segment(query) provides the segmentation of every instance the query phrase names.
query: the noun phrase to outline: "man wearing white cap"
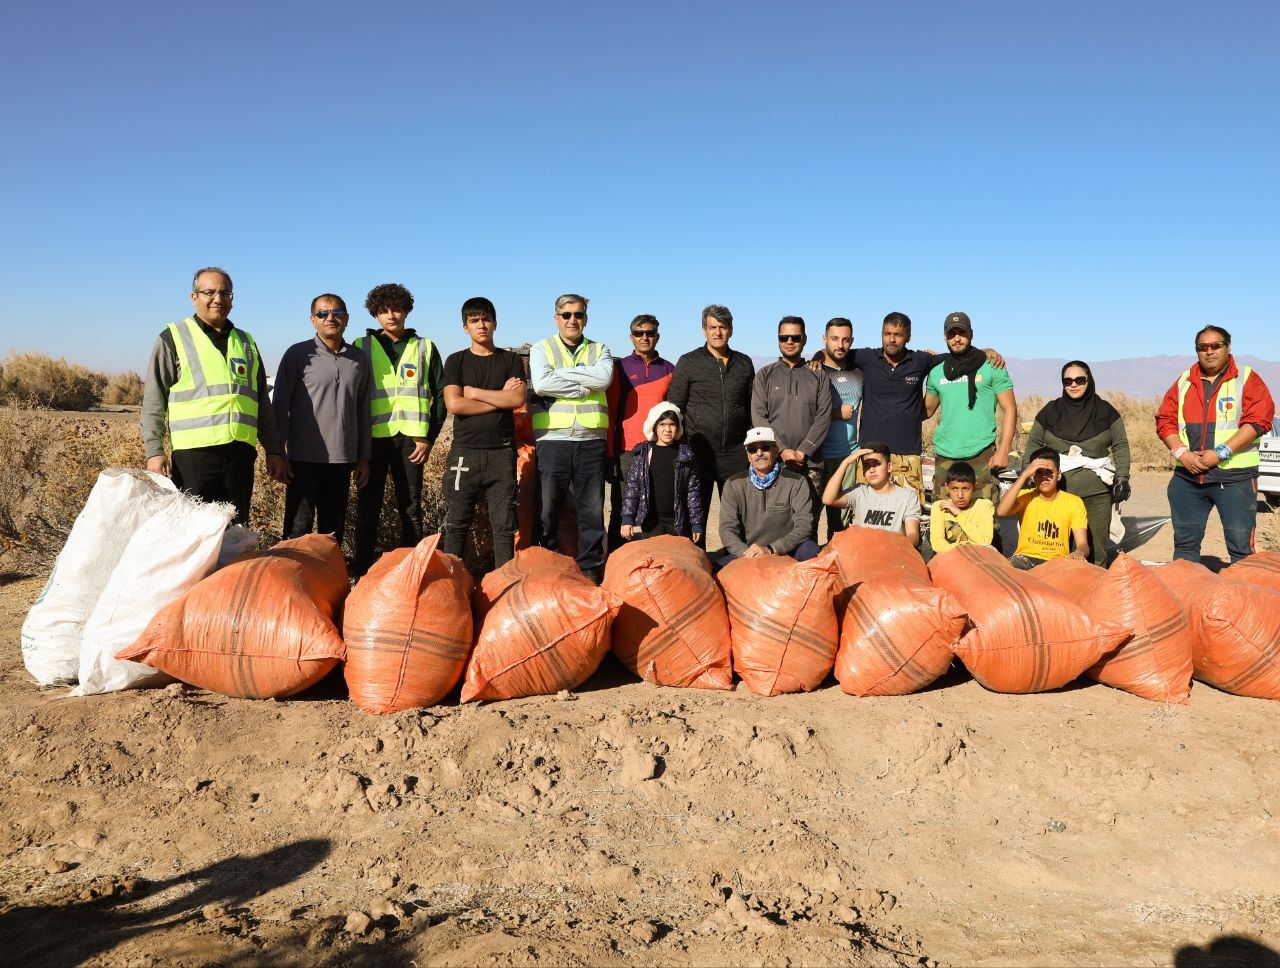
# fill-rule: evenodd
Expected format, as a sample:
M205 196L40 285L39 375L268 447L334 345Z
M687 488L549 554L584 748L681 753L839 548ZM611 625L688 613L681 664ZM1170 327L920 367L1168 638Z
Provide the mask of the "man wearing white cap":
M726 481L721 499L720 535L725 551L714 560L721 566L735 559L777 554L804 560L814 557L819 550L813 534L815 517L813 491L806 476L786 468L780 460L779 446L774 431L768 427L755 427L747 432L744 443L749 467Z

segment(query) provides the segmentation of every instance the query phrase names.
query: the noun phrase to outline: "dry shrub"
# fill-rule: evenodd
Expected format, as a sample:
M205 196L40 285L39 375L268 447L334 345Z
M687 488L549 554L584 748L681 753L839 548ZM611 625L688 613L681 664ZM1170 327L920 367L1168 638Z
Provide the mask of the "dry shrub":
M9 472L0 476L0 569L29 574L39 573L51 567L100 472L109 466L142 466L144 454L136 421L78 416L42 415L39 433L32 433L31 414L11 409L0 409L0 451L6 454Z
M1258 551L1280 552L1280 508L1272 508L1268 510L1262 510L1260 505L1257 522L1256 547Z
M0 406L65 410L86 410L98 405L108 379L105 375L78 364L69 363L63 358L55 359L43 353L12 353L0 365Z
M143 400L144 383L140 375L132 371L127 371L110 377L102 393L101 403L110 406L140 406Z
M1120 392L1102 394L1117 410L1123 419L1130 446L1132 472L1168 470L1172 466L1167 448L1155 433L1155 415L1160 403L1160 398L1136 398ZM1020 425L1017 440L1020 449L1025 443L1027 435L1020 430L1022 425L1029 425L1047 402L1046 398L1037 394L1018 399Z

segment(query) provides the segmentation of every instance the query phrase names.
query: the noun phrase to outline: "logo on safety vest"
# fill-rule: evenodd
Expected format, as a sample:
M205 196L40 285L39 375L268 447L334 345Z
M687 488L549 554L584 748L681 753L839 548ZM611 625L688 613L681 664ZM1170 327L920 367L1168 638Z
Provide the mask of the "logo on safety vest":
M1226 397L1218 397L1217 406L1220 414L1229 417L1233 415L1236 411L1236 402L1234 397L1228 396Z
M402 383L407 384L411 384L416 382L417 368L415 363L405 362L400 364L400 378Z
M241 358L231 358L229 361L232 379L236 383L242 385L248 385L249 381L249 375L247 361Z

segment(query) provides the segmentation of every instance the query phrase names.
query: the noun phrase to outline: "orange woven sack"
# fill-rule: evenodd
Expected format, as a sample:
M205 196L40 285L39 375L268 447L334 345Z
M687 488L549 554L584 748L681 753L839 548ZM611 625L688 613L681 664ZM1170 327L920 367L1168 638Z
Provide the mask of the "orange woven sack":
M1280 553L1272 552L1259 552L1245 558L1228 568L1223 576L1233 580L1243 581L1258 585L1280 592Z
M263 554L243 558L203 579L184 596L159 611L138 640L116 657L142 662L187 683L236 698L283 698L308 688L332 670L343 655L343 643L332 618L339 614L349 588L345 562L334 536L313 534L282 542Z
M1058 590L1027 572L1018 571L992 547L963 545L935 557L930 566L935 584L951 593L967 611L974 626L957 644L955 652L971 673L984 687L998 692L1025 693L1056 689L1076 678L1127 639L1131 631L1116 624L1095 622Z
M927 582L931 580L928 568L920 554L904 535L880 529L851 525L831 538L819 557L834 559L838 570L836 592L836 604L838 615L843 616L853 589L859 583L884 574L903 571Z
M1185 605L1190 621L1193 644L1192 660L1196 679L1235 695L1280 700L1280 592L1228 577L1235 566L1227 569L1223 576L1215 576L1202 565L1181 560L1153 569Z
M384 554L357 584L346 602L343 625L346 654L344 673L352 701L367 712L381 715L436 704L448 694L463 674L473 643L473 623L470 601L473 581L460 559L439 550L440 534L425 537L416 547L395 549Z
M516 698L534 695L547 695L578 686L593 674L609 649L609 628L622 603L613 592L597 587L585 578L560 571L540 569L515 583L493 605L488 612L466 672L461 701Z
M890 696L914 693L936 680L950 667L956 645L967 623L967 615L951 595L911 573L881 575L859 584L852 595L841 628L840 644L833 671L844 692L859 696Z
M1071 600L1082 607L1086 607L1090 597L1107 577L1107 569L1078 558L1065 557L1050 560L1037 567L1033 573L1036 578L1063 593Z
M483 576L474 591L472 601L476 629L480 628L492 606L517 583L535 572L545 576L559 575L569 580L586 581L573 558L540 547L534 546L516 552L513 558L501 567Z
M770 555L733 561L720 571L718 578L726 596L731 628L733 668L753 693L768 696L800 691L811 691L821 685L831 671L837 649L838 628L834 606L836 566L829 556L798 562L787 556Z
M629 542L609 555L602 583L624 601L610 631L613 651L627 668L648 681L661 685L729 690L733 688L729 619L722 594L715 582L707 555L685 537L664 536Z

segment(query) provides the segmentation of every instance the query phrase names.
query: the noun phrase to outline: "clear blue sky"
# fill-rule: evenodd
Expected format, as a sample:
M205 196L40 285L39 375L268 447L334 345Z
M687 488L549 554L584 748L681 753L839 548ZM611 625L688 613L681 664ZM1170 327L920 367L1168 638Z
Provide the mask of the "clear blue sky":
M1194 329L1208 321L1228 326L1238 352L1280 358L1280 3L1258 2L1003 2L628 4L66 3L11 0L0 14L0 247L0 351L40 349L106 369L142 368L159 327L189 312L189 273L200 264L223 264L235 276L235 321L254 333L272 365L286 345L309 336L308 299L332 289L356 309L349 336L369 321L359 306L372 284L400 280L416 293L415 324L449 350L463 346L457 308L468 295L488 294L498 306L502 344L546 336L556 293L577 290L592 298L589 335L627 352L626 322L640 311L659 315L669 357L698 343L698 310L714 300L734 309L739 349L769 355L780 315L852 317L859 342L876 342L883 314L900 309L915 319L916 345L942 347L941 320L953 308L971 313L979 340L1014 356L1116 357L1189 352Z

